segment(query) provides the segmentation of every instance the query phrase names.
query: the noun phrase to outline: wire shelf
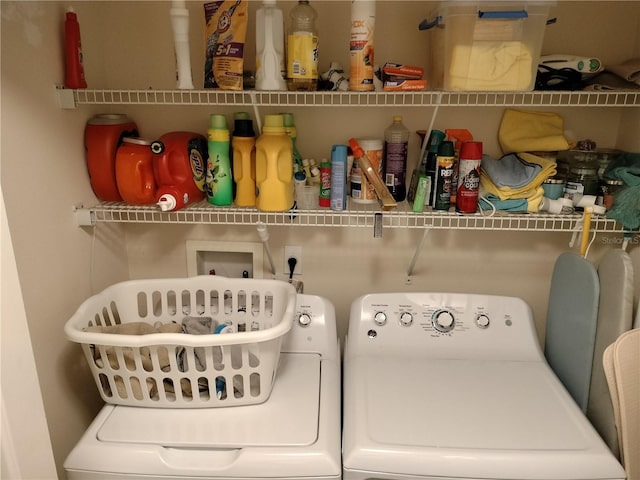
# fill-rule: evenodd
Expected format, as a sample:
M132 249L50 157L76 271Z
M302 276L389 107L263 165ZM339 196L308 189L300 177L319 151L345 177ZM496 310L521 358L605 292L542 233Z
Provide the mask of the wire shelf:
M540 213L509 214L500 212L492 216L485 214L460 214L453 212L429 211L415 214L404 201L394 210L382 212L377 204L359 204L351 203L346 211L333 211L329 209L299 210L284 212L264 212L251 208L227 207L217 207L202 201L175 212L161 212L155 205L147 206L133 206L123 203L105 202L88 209L92 224L99 223L201 224L224 225L256 225L259 221L272 226L329 227L374 227L377 217L381 216L383 228L421 228L467 230L518 231L553 232L572 232L580 229L582 225L582 215L578 213L570 215L559 215ZM599 216L593 216L591 223L591 231L619 233L625 232L624 227L614 220Z
M285 106L302 106L361 107L365 106L390 107L448 106L452 107L487 106L514 107L538 106L553 107L601 107L605 106L622 107L640 106L640 91L592 92L578 91L484 92L439 92L433 91L400 93L396 92L284 92L201 90L105 90L79 89L73 91L75 105L96 105L103 104L126 105L174 105Z

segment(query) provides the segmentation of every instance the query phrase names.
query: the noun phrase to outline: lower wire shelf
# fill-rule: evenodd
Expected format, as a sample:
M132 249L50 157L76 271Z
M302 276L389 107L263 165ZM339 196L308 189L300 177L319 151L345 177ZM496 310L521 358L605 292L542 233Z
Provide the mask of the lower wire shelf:
M400 202L397 209L382 212L378 204L362 204L351 202L347 210L335 211L325 208L309 210L295 210L284 212L263 212L254 208L228 207L216 207L203 200L177 211L162 212L155 205L135 206L117 202L104 202L88 208L75 208L79 226L89 226L101 223L201 224L222 225L255 225L260 222L270 226L329 227L367 227L433 229L559 232L572 232L582 229L583 216L580 212L568 215L541 213L517 213L497 212L492 215L488 213L462 214L451 211L427 211L420 213L414 213L406 202ZM621 224L604 216L592 216L590 226L591 232L638 233L626 231Z

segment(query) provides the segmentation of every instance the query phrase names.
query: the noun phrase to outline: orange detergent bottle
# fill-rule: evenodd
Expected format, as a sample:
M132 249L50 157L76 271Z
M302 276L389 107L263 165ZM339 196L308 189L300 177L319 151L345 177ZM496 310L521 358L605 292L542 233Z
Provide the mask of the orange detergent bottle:
M116 179L119 192L123 200L130 205L144 205L156 203L156 185L154 177L152 164L153 158L153 154L150 147L151 142L138 138L124 138L122 144L118 149L116 155Z

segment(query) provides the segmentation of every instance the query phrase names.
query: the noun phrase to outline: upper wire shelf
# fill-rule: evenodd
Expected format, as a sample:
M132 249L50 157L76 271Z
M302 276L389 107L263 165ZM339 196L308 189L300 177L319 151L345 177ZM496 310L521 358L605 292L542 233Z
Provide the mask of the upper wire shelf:
M434 91L412 92L296 92L199 90L113 90L79 89L73 91L73 106L82 105L112 104L117 105L178 105L281 106L329 106L333 107L394 106L418 107L423 106L496 106L505 107L550 106L565 107L569 106L588 107L614 106L619 107L640 106L640 91L591 92L579 91L483 92L440 92ZM60 89L64 95L67 91Z
M429 211L421 213L414 213L405 202L401 202L396 210L381 212L377 204L350 204L347 211L333 211L329 209L301 210L282 212L263 212L253 208L225 207L216 207L202 201L173 212L161 212L155 205L145 206L132 206L124 203L106 202L87 209L81 209L83 221L78 221L82 225L94 225L98 223L206 224L227 225L255 225L259 222L274 226L333 227L374 227L378 221L385 228L423 228L469 230L560 232L573 232L582 229L582 215L578 213L570 215L558 215L542 213L532 214L528 213L514 214L498 213L492 216L488 214L458 214L454 212ZM622 225L603 216L593 216L590 225L591 231L600 232L622 233L625 231Z

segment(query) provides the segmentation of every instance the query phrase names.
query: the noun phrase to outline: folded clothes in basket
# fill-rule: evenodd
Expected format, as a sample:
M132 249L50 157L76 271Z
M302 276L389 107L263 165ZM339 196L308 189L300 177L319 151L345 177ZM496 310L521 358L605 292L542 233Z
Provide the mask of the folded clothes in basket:
M173 323L161 324L156 326L143 322L133 322L109 326L91 326L83 329L88 332L128 335L142 335L156 333L182 333L182 328L179 324ZM126 368L132 371L136 369L134 349L125 347L121 349ZM109 366L114 369L122 368L119 364L115 347L106 345L105 352ZM144 369L150 372L153 368L149 347L141 347L140 352L140 359ZM161 369L168 368L170 364L168 350L159 348L157 355ZM118 377L115 382L119 397L127 399L127 392L122 378ZM98 367L104 368L105 363L99 349L94 348L94 361ZM134 398L142 398L142 387L136 382L131 382ZM147 380L146 385L147 391L153 397L155 385L152 380Z

